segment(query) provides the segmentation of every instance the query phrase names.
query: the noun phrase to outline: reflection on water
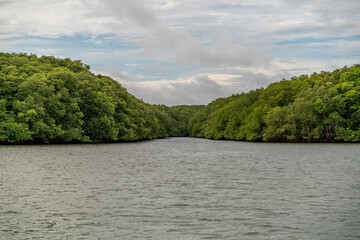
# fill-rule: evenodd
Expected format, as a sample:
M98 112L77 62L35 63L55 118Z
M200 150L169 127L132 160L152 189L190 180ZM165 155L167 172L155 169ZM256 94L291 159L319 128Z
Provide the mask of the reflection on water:
M217 141L189 138L172 138L128 144L71 145L35 146L0 146L0 239L360 239L360 148L358 144L278 144Z

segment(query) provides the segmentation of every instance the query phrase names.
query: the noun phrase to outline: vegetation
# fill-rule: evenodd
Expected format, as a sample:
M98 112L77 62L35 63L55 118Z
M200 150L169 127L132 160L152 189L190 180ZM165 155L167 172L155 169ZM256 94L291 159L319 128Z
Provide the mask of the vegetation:
M189 115L185 111L167 108L163 111L164 107L160 107L147 104L131 95L117 82L108 77L91 73L89 66L77 61L44 56L39 58L35 55L0 53L0 142L5 143L37 142L44 143L54 142L123 141L129 141L158 138L174 135L183 135L186 128L183 124L176 124L179 119L170 117L167 113L179 112L179 116L183 121Z
M197 112L201 110L205 106L201 105L182 105L169 107L164 105L160 105L158 106L157 106L160 110L166 113L167 113L170 118L170 125L175 127L171 131L170 135L174 137L185 137L190 135L189 130L188 123L190 118Z
M119 83L108 77L91 73L90 67L78 60L60 59L53 57L37 57L37 55L0 53L0 143L28 143L130 141L175 136L189 136L222 139L257 141L339 141L360 142L360 65L338 69L331 73L327 72L315 73L309 77L305 75L271 84L266 88L218 99L206 106L179 106L169 107L162 105L150 105L132 96Z
M360 142L360 64L349 68L347 67L330 72L313 73L310 77L306 75L270 84L266 89L259 89L250 92L232 96L228 98L221 98L214 101L198 112L190 119L189 126L190 136L203 137L214 139L222 139L256 141L298 141L318 142L339 141Z

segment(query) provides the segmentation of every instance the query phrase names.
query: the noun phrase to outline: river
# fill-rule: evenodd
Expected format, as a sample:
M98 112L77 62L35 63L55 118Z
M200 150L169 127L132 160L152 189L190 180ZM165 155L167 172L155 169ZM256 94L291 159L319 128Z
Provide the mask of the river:
M55 145L0 146L0 239L8 240L15 239L277 239L337 239L360 239L360 144L314 144L255 143L211 140L192 138L169 138L135 143Z

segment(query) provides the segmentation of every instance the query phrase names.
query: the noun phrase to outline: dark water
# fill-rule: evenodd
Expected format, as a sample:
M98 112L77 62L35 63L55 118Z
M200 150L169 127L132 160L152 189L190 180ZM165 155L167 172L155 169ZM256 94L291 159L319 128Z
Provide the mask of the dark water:
M188 138L171 138L167 139L127 144L33 146L0 146L0 239L227 239L360 239L360 144L275 144L216 141Z

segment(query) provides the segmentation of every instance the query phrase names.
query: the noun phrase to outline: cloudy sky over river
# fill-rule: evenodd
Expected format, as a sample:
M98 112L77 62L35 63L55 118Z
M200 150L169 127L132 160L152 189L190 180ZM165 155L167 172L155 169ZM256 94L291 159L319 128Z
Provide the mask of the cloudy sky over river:
M91 67L93 72L112 76L136 96L150 103L160 103L169 105L184 104L205 104L219 97L223 97L261 87L266 87L269 83L293 76L331 70L360 62L360 1L356 0L304 0L298 1L276 0L224 0L220 1L200 0L185 0L181 1L167 0L37 0L22 1L16 0L0 0L0 51L34 53L38 55L52 55L63 58L80 59Z

